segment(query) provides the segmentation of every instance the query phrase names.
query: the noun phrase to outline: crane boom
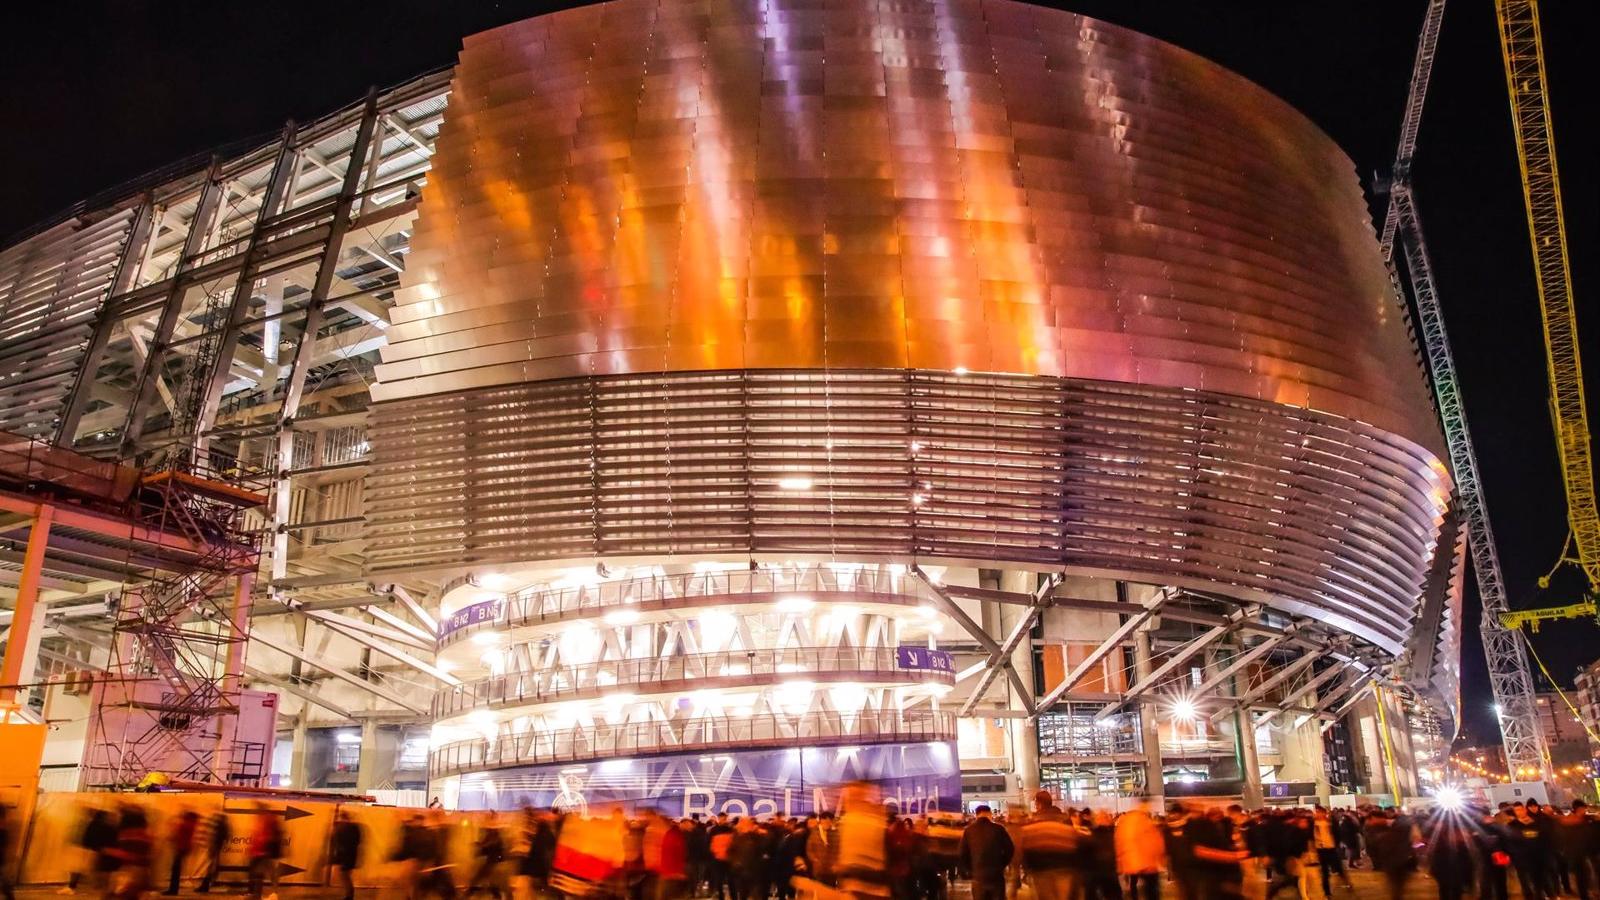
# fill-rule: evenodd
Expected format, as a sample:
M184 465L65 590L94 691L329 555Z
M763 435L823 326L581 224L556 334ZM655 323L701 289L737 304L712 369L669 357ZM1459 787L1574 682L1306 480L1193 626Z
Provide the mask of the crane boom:
M1405 110L1403 115L1391 180L1408 183L1410 164L1416 148L1422 113L1437 47L1445 4L1445 0L1429 0L1419 35ZM1380 242L1386 262L1392 266L1395 237L1398 220L1396 207L1391 199L1380 233Z
M1510 773L1519 778L1548 777L1549 759L1538 723L1533 680L1510 614L1494 537L1486 507L1452 353L1439 302L1432 267L1410 183L1410 172L1446 0L1430 0L1421 29L1392 173L1388 206L1379 239L1398 296L1404 297L1395 247L1400 245L1415 307L1417 330L1428 369L1455 482L1457 501L1483 608L1480 630Z
M1426 356L1455 481L1458 507L1464 523L1482 607L1480 631L1507 758L1508 769L1517 780L1549 779L1549 765L1538 723L1534 683L1514 627L1508 627L1509 608L1491 524L1488 517L1454 363L1436 291L1432 268L1409 183L1397 180L1391 188L1390 203L1397 220L1397 232L1411 286L1419 330Z
M1555 433L1566 492L1573 561L1584 571L1591 593L1600 590L1600 515L1597 511L1591 450L1559 176L1549 103L1537 0L1497 0L1495 2L1541 310Z

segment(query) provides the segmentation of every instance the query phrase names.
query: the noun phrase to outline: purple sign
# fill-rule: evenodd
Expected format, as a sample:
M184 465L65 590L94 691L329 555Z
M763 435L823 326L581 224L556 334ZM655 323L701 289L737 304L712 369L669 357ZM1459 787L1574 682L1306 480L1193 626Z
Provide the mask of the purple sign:
M737 816L802 816L814 811L836 810L841 786L862 779L878 785L885 803L902 815L961 810L961 773L953 741L848 747L818 747L608 760L580 764L527 767L460 776L459 808L509 810L530 806L585 812L620 803L626 809L651 805L667 817L711 816L724 811Z
M953 659L949 652L911 645L902 645L897 648L897 663L899 668L914 670L930 670L944 672L953 672Z
M455 632L463 628L482 623L492 621L498 617L503 601L497 598L474 603L455 611L441 621L439 625L438 639L441 644Z

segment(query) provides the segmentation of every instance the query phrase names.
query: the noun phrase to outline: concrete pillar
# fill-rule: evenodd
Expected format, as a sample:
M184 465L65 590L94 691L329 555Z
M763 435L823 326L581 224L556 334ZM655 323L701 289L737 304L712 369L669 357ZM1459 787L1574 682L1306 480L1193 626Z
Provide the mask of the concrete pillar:
M37 666L39 642L43 631L46 604L39 602L39 591L46 548L48 544L53 512L53 507L41 504L36 508L30 527L13 608L13 614L3 660L0 664L0 685L26 685L33 681ZM0 688L0 707L14 702L19 705L26 701L26 688Z
M1154 699L1147 693L1138 699L1136 708L1138 715L1144 759L1146 797L1158 809L1164 806L1163 759L1161 751L1158 720L1159 708ZM1140 681L1149 676L1153 668L1150 634L1148 630L1142 629L1136 633L1135 648L1135 680Z
M361 739L356 786L357 792L364 793L373 789L375 785L382 781L379 740L380 736L377 721L371 717L362 721Z
M1026 805L1040 786L1040 768L1037 729L1033 719L1010 719L1011 756L1017 785ZM1010 660L1022 683L1032 689L1034 682L1032 637L1026 635L1013 651ZM1032 594L1037 588L1037 574L1028 571L1004 570L1001 576L1001 589L1010 592ZM998 632L991 632L999 640L1003 640L1021 619L1028 615L1028 610L1022 606L1006 605L1000 612L1001 627ZM1014 710L1026 709L1022 698L1016 696L1016 690L1014 686L1007 689L1012 697L1010 707Z
M1259 761L1252 715L1248 709L1235 710L1234 718L1236 737L1239 747L1243 781L1243 805L1248 809L1259 809L1263 802Z
M290 775L291 786L299 791L309 789L309 753L308 740L309 708L302 708L293 729Z
M244 665L251 619L251 596L254 574L247 572L236 576L230 611L230 625L232 640L227 647L221 691L224 702L238 703L243 682ZM216 773L221 781L228 781L233 765L233 747L237 732L237 713L219 715L218 720L218 738L214 757Z

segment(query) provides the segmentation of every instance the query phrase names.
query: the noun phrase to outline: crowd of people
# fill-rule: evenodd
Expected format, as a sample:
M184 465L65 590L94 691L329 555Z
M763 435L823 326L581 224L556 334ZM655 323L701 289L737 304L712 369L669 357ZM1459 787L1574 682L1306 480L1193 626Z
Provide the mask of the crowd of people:
M1502 805L1496 810L1439 807L1414 817L1377 807L1245 810L1236 806L1173 804L1160 814L1141 807L1119 813L1058 807L1050 793L1040 790L1029 810L1000 817L981 805L969 816L938 814L900 817L867 783L846 786L835 809L801 817L695 816L673 820L651 809L590 815L530 809L514 813L449 813L439 808L408 814L374 854L365 827L340 808L326 848L330 885L352 900L361 870L396 900L488 895L497 900L605 897L620 900L796 900L949 900L953 888L966 884L974 900L1157 900L1167 888L1179 900L1273 900L1287 892L1301 900L1355 896L1349 870L1370 866L1392 900L1402 898L1417 871L1429 872L1440 900L1507 900L1512 884L1524 900L1551 900L1563 894L1589 900L1600 868L1600 823L1580 801L1564 812L1533 802ZM200 893L212 891L230 840L243 854L249 896L275 892L286 841L281 817L262 806L240 835L227 813L178 812L156 833L140 805L89 810L75 835L74 875L61 893L85 892L113 900L132 900L159 889L172 896L191 878ZM8 899L12 882L0 880Z

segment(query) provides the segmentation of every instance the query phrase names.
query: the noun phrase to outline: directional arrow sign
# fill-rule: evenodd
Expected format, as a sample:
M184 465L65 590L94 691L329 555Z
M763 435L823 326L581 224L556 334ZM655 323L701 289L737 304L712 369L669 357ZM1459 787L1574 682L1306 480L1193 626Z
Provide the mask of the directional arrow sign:
M286 822L305 817L314 815L314 812L288 806L282 809L230 808L224 810L230 814L237 815L270 815L283 817Z

